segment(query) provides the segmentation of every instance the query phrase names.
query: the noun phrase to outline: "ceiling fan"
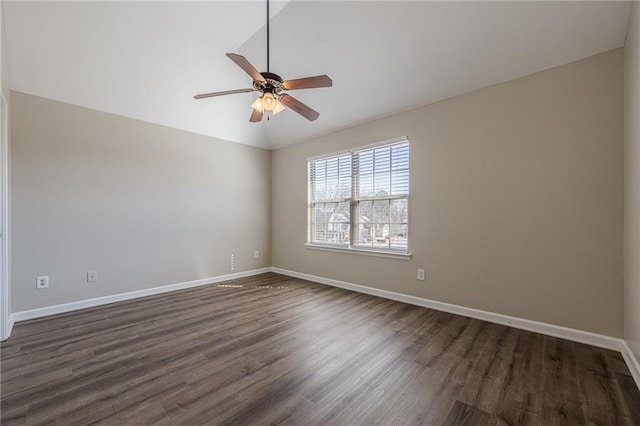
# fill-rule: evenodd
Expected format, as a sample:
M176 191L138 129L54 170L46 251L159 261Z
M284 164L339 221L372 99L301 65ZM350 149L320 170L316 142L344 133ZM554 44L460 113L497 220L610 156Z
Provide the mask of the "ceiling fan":
M252 88L248 88L201 94L194 96L195 99L200 99L225 95L258 91L263 94L252 103L253 112L250 117L250 122L261 122L265 111L270 111L274 116L288 107L310 121L316 120L321 114L285 92L292 90L328 87L332 87L332 80L326 75L321 75L284 81L280 76L269 71L269 0L267 0L267 72L258 72L245 57L232 53L225 54L249 75L253 80ZM269 120L269 114L266 119Z

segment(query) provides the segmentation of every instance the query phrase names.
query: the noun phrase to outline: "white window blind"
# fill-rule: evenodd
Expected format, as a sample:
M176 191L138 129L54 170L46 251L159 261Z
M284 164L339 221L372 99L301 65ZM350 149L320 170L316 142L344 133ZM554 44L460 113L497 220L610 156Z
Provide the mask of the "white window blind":
M351 159L349 155L342 155L313 161L309 163L309 188L311 204L310 214L311 232L311 242L347 246L350 240L350 205L352 190L352 174Z
M308 164L309 216L308 243L339 247L364 249L378 251L408 252L408 209L409 187L409 141L403 140L394 143L363 149L340 155L310 160Z

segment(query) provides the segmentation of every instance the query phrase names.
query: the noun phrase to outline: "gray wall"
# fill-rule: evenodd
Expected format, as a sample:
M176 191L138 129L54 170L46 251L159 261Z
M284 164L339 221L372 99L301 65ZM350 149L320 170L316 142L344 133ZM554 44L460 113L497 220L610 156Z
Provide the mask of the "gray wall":
M624 50L625 106L625 124L624 128L625 150L625 180L624 233L625 237L624 252L625 257L624 278L624 311L625 315L624 328L624 336L635 355L640 359L640 118L640 43L640 6L637 1L632 4L631 16Z
M616 49L596 56L274 151L272 158L272 240L273 266L421 297L618 337L623 333L622 211L623 207L623 49ZM414 259L408 261L304 249L306 238L306 158L401 136L408 135L411 142L410 247ZM427 268L427 282L416 281L417 268Z
M270 182L271 152L15 92L12 92L12 189L13 247L12 312L19 311L270 266ZM36 278L39 274L50 276L50 289L36 291ZM98 283L87 285L85 273L90 270L98 271ZM230 268L230 254L235 254L235 271ZM254 250L260 250L260 259L253 259Z

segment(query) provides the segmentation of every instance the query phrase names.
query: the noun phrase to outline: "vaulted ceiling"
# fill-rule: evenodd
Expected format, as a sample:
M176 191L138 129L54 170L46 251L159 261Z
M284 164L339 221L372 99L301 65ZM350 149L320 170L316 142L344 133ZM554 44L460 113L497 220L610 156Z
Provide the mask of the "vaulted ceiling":
M525 2L314 1L294 0L287 2L271 2L271 71L287 79L327 73L333 79L334 87L289 92L321 113L319 120L311 123L290 110L259 124L249 123L250 105L257 94L247 93L194 101L193 97L198 93L250 87L250 78L224 55L229 51L244 55L262 72L266 67L266 3L249 1L177 2L4 2L4 6L11 89L120 115L263 148L277 148L340 129L590 56L624 45L630 2L592 1Z

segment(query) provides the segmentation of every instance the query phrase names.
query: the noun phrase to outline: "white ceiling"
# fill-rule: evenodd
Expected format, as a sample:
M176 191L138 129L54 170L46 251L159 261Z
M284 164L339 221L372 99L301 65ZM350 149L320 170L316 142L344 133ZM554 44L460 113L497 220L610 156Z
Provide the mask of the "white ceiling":
M265 2L241 1L217 2L3 2L9 58L11 89L19 91L206 135L265 148L278 148L332 131L491 85L619 47L624 43L630 7L630 2L487 2L309 1L293 0L289 2L272 2L271 39L271 70L287 79L327 73L333 79L334 87L289 92L321 113L319 120L311 123L290 110L259 124L248 123L254 94L240 94L194 101L193 94L250 87L249 77L224 55L227 51L243 54L262 72L266 66Z

